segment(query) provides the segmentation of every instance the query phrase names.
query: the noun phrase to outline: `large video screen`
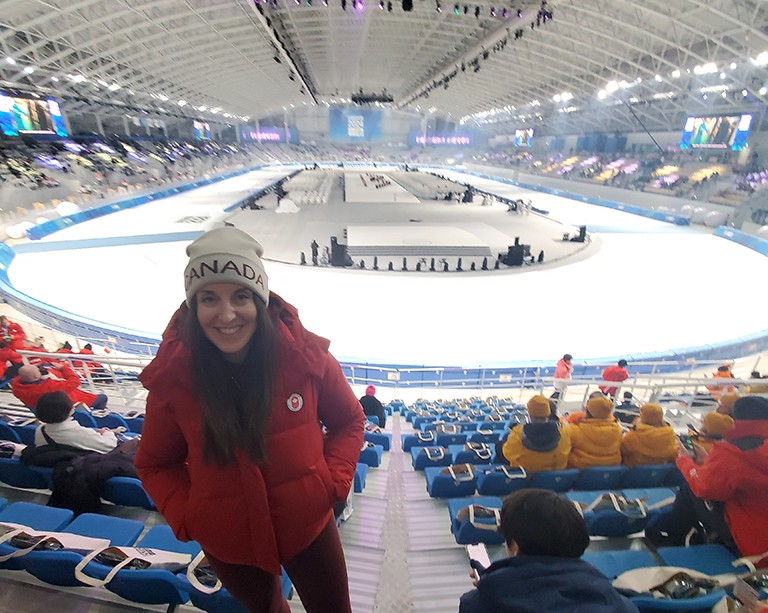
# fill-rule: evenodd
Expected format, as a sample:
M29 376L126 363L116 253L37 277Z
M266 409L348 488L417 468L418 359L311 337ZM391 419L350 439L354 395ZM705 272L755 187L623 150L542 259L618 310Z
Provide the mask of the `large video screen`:
M52 99L43 99L16 97L0 93L0 128L6 136L16 136L23 133L55 134L64 137L68 136L60 108L56 100Z
M515 130L514 141L514 147L532 147L533 132L533 128L527 129L519 129Z
M209 123L197 120L193 120L193 129L194 135L196 139L205 140L211 140L211 132Z
M680 144L680 149L695 148L714 148L740 150L745 147L752 120L752 114L743 114L745 115L696 117L688 117L682 133Z
M337 142L366 142L379 141L381 137L381 112L375 109L331 108L329 112L329 131L331 140Z

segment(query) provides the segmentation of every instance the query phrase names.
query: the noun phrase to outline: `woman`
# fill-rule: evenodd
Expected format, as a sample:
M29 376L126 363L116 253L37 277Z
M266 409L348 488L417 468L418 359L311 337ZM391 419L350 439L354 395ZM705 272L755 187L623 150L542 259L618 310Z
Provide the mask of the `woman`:
M246 233L231 226L209 230L186 248L189 261L185 271L186 300L168 323L158 355L139 377L149 392L142 439L135 463L145 488L180 540L198 540L221 582L251 611L287 612L290 608L281 595L280 566L284 566L308 612L350 611L347 572L331 507L348 496L363 438L363 413L337 362L328 351L329 342L307 331L300 323L296 309L268 290L267 277L261 260L262 246Z
M565 354L557 363L555 371L553 384L556 390L561 391L561 397L564 397L568 386L568 382L571 378L573 367L571 354Z

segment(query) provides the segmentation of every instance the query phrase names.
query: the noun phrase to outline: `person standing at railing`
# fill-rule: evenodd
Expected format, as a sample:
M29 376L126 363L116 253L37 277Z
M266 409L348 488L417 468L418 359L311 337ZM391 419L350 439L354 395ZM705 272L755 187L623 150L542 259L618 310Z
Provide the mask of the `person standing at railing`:
M0 315L0 340L4 340L13 349L19 349L24 343L26 334L21 325L16 322L12 321L5 315Z
M565 354L557 363L554 375L554 380L553 384L555 388L561 392L561 398L564 397L568 386L568 382L571 378L573 370L572 358L572 354Z
M141 440L135 463L144 487L179 539L198 541L220 582L251 612L287 613L290 609L281 592L281 566L287 571L308 613L350 613L348 577L342 548L333 513L334 505L347 500L363 441L364 414L336 359L328 352L329 342L304 328L294 307L269 290L260 244L244 231L228 226L210 230L186 247L189 260L184 273L186 300L170 320L155 358L139 377L149 392Z
M607 367L602 373L602 379L606 381L623 382L629 378L629 374L626 368L628 363L624 358L618 361L617 365ZM618 389L617 387L604 386L600 386L600 390L609 396L614 399Z

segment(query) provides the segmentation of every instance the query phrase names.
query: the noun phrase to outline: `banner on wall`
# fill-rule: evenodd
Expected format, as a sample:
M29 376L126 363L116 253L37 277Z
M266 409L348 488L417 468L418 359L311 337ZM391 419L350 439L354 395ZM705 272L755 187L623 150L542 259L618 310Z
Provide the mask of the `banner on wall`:
M381 111L375 109L331 108L329 112L329 132L331 141L338 142L373 142L381 140Z

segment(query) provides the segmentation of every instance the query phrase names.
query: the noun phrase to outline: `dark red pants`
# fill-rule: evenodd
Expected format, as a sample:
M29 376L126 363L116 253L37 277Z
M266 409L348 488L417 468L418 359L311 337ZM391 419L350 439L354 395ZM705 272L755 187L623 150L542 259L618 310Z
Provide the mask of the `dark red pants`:
M351 613L347 571L342 548L335 520L331 519L315 540L304 550L283 565L295 588L307 613ZM290 613L289 605L282 595L281 578L255 567L225 563L207 554L207 558L224 587L252 613Z

